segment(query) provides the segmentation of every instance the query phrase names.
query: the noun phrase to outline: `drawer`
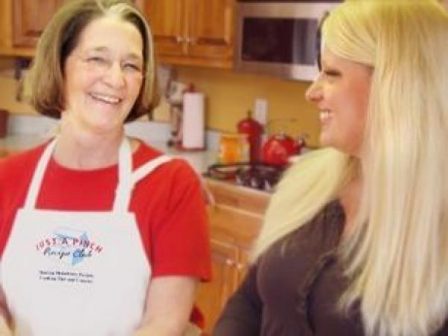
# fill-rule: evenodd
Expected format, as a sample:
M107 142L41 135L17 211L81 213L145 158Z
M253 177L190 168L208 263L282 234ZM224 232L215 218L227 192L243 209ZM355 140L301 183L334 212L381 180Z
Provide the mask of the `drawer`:
M226 182L219 181L206 178L205 181L206 186L213 196L215 203L221 206L226 206L236 208L241 211L246 211L258 215L263 216L269 202L270 194L266 192L248 188L243 186L240 186Z

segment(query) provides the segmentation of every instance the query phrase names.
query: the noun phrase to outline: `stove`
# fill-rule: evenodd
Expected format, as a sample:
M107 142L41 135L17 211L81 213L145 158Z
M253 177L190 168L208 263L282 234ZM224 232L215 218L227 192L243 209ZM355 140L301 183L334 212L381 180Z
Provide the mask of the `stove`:
M285 169L286 168L277 166L260 163L235 163L233 164L214 164L209 166L205 175L210 178L227 181L235 184L266 191L271 192L280 179Z

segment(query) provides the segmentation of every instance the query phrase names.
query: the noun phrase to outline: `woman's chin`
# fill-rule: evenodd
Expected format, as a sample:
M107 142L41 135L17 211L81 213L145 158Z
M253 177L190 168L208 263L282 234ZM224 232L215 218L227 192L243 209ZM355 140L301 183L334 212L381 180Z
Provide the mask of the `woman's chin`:
M319 138L319 142L321 147L332 147L334 145L334 141L332 141L332 139L329 135L325 133L321 133Z

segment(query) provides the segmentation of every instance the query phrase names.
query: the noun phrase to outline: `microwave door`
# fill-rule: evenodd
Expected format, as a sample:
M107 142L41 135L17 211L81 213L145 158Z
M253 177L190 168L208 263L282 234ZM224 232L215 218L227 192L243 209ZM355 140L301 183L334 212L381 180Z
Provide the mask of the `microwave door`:
M329 2L266 2L254 1L238 3L238 9L236 33L235 64L235 70L267 74L286 78L310 81L315 79L318 73L317 60L319 44L317 33L320 19L329 11L338 5L336 0Z
M313 80L317 73L316 59L317 55L317 33L318 23L316 19L293 18L256 18L246 17L242 22L240 43L240 47L237 51L236 68L245 71L260 73L264 73L288 78L304 80Z

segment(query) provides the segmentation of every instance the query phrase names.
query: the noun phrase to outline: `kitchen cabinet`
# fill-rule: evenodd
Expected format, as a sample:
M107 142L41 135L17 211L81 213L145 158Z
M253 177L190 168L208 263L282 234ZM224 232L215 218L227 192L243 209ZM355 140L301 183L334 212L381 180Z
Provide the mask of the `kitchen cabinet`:
M73 0L1 0L0 3L0 55L11 56L19 56L32 57L39 37L52 16L64 2ZM145 0L135 0L134 2L143 9Z
M63 0L41 0L37 1L33 0L13 0L13 47L27 47L31 48L35 47L40 36L48 22L59 7L63 4Z
M159 58L160 62L179 65L192 65L225 68L231 68L233 62L234 28L234 17L236 0L146 0L145 11L153 31L156 52Z
M20 0L2 0L0 3L0 55L5 56L22 56L31 57L33 54L33 48L27 47L21 47L15 46L14 37L14 29L13 10L13 6L16 10L16 2L23 2ZM32 3L32 0L28 1Z
M210 334L215 323L228 299L238 287L247 272L249 265L249 251L259 232L261 227L263 215L269 200L269 194L264 192L233 185L228 183L207 179L206 186L213 196L215 204L209 206L211 244L213 277L211 282L200 284L196 304L205 315L206 332Z

